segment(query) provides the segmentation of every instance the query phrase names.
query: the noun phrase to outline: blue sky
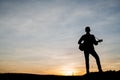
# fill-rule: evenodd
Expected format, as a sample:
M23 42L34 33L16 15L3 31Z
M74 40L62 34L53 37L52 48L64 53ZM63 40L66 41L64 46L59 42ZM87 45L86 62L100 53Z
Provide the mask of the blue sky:
M118 0L90 0L92 1L86 0L0 0L0 72L24 72L52 74L59 74L68 68L72 69L76 69L77 73L81 74L85 72L85 70L84 57L83 52L79 51L77 42L82 35L85 34L84 29L87 25L91 27L91 33L96 35L96 37L104 39L103 43L95 47L97 52L100 57L102 66L104 70L119 70L120 64L120 48L120 41L120 36L119 38L120 32L120 26L119 28L120 22L120 18L119 20L120 14L120 1ZM95 71L97 70L96 67L95 61L90 55L91 59L91 71ZM95 70L94 70L94 66L95 66ZM61 72L59 73L55 73L57 72Z

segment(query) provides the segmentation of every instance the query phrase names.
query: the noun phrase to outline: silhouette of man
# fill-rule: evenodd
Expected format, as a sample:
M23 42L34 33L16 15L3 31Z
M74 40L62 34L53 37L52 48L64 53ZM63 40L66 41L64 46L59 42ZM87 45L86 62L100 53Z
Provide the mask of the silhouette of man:
M91 54L96 60L96 61L98 68L99 72L102 72L102 70L99 57L94 48L94 45L98 45L98 42L101 42L98 40L97 42L94 35L90 34L90 28L88 25L85 29L86 34L85 34L79 39L78 44L80 45L84 44L83 49L84 49L84 53L86 66L86 72L88 75L89 71L89 54Z

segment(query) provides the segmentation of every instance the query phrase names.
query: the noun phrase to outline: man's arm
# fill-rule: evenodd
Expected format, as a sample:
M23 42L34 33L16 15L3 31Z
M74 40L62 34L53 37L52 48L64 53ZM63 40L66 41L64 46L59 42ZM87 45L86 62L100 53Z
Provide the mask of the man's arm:
M96 40L94 34L93 37L93 43L96 45L98 45L98 41Z
M78 44L82 44L81 43L83 40L83 36L79 39Z

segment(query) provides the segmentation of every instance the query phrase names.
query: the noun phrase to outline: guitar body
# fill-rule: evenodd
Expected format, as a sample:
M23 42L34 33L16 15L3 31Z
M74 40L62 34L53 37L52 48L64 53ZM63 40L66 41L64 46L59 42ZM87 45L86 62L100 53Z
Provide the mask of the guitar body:
M84 51L85 46L84 43L82 43L79 45L79 49L82 51ZM100 39L96 42L104 42L102 41L104 40Z
M79 45L79 49L82 51L84 51L84 43L82 43Z

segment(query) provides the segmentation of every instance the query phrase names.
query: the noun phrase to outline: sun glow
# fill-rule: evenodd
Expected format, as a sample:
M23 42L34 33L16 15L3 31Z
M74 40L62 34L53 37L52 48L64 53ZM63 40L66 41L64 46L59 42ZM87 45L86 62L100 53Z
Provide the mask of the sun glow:
M74 71L70 70L68 70L64 72L65 77L66 76L70 76L74 74Z
M67 66L64 67L61 69L62 75L69 76L73 76L75 74L76 70L75 71L74 67L65 67Z

